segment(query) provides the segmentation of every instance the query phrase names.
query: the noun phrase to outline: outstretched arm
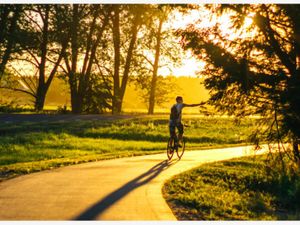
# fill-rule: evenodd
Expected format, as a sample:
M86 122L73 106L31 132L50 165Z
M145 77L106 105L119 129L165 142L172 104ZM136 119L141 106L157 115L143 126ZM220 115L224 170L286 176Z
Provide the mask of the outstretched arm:
M197 104L184 104L184 107L194 107L203 105L205 103L201 103Z

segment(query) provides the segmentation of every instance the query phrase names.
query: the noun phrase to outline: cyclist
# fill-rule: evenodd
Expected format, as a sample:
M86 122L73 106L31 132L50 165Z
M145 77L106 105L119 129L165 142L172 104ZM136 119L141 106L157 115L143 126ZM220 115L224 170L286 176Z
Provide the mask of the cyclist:
M179 147L182 147L181 144L184 131L184 128L182 122L181 124L182 113L182 109L185 107L194 107L202 105L202 103L198 104L187 104L183 103L183 99L181 96L177 96L176 99L176 104L174 104L171 108L170 118L169 125L170 136L173 137L178 144ZM177 138L175 132L176 126L178 130L178 141L175 139Z

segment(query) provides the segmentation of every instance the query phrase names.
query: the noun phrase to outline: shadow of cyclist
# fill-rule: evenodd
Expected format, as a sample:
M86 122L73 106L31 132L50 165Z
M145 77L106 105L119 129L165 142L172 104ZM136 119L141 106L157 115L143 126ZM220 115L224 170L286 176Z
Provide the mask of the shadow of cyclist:
M100 215L111 206L119 200L135 189L149 182L160 174L161 172L177 162L178 161L170 161L166 160L159 163L147 171L124 185L115 191L111 193L105 197L100 201L96 203L85 211L75 218L73 219L78 220L91 220L96 219L96 217Z

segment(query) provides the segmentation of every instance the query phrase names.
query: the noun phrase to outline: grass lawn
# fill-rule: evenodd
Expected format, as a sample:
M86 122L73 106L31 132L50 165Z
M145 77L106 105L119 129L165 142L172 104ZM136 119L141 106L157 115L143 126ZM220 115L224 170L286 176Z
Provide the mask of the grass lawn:
M168 125L168 115L163 116L146 117L112 120L48 122L17 122L3 123L0 127L0 180L17 175L76 163L131 156L159 153L165 152L166 143L169 136ZM187 149L204 149L247 144L247 140L248 136L255 125L256 119L245 119L238 125L235 124L233 119L225 118L206 118L186 116L184 122L191 126L185 129L185 134L188 139Z
M268 169L265 165L266 156L265 156L247 157L220 162L206 164L197 168L178 175L167 181L163 189L164 196L176 216L180 220L300 220L300 175L292 177L287 175L283 176L278 172Z

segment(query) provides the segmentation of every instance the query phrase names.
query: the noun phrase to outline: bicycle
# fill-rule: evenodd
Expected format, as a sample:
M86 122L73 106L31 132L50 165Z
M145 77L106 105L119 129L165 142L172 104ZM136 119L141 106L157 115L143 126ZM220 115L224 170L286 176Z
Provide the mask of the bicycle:
M177 156L180 160L183 155L185 150L185 145L186 141L183 135L182 138L181 147L179 146L178 141L178 136L177 131L175 131L175 135L170 137L167 144L167 156L169 160L171 160L173 156L175 151L176 151ZM185 125L184 125L184 127L189 127Z

